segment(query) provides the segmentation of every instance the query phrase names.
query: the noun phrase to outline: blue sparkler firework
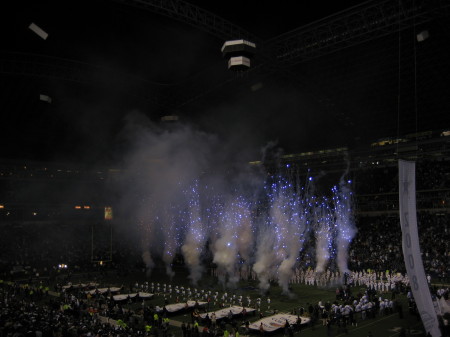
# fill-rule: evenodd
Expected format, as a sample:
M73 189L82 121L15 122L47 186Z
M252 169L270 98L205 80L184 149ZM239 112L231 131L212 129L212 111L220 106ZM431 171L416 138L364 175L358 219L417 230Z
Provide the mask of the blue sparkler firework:
M356 233L356 227L354 223L352 209L353 200L352 199L353 196L350 187L351 181L344 181L342 178L339 187L335 186L333 188L333 198L336 220L336 227L337 235L336 233L337 258L336 258L338 267L341 274L348 273L348 248L352 240Z
M331 259L335 259L341 273L347 272L347 249L355 233L352 218L352 202L350 185L342 183L332 188L332 198L314 195L313 179L307 179L307 186L302 186L296 181L277 175L271 177L264 187L263 198L251 200L257 193L245 196L235 190L233 193L215 190L210 186L202 186L202 179L197 179L183 191L183 202L174 202L167 206L161 206L159 212L147 226L148 237L155 236L155 227L163 227L164 246L162 250L162 259L165 263L168 275L173 276L171 265L175 252L180 249L190 272L190 279L195 285L200 279L204 268L201 263L205 249L209 249L212 255L212 262L217 264L219 281L225 286L235 285L247 266L251 266L259 281L261 290L268 290L270 281L277 280L284 293L289 293L289 283L294 273L295 268L302 265L299 256L309 232L313 233L315 240L316 272L323 273L327 268ZM146 252L148 267L152 268L153 262L150 254ZM152 242L145 243L151 246Z
M162 258L169 276L173 277L172 263L176 253L182 253L193 284L199 283L204 267L201 261L208 255L221 272L220 279L223 285L234 285L242 275L249 276L248 271L257 276L261 290L269 289L270 281L277 281L286 294L289 290L289 283L296 267L305 267L300 254L312 237L315 254L316 272L324 272L334 259L341 273L347 271L347 251L355 232L352 215L352 197L350 183L343 180L331 190L331 197L318 195L314 188L316 178L309 171L303 184L299 178L281 169L270 175L262 169L253 171L246 166L237 168L232 174L224 170L216 163L209 162L214 147L204 145L211 143L211 137L183 126L175 132L151 132L139 140L138 149L129 159L131 178L124 197L134 201L134 214L139 225L142 242L142 256L148 270L152 269L157 258ZM125 205L132 209L133 203L129 200Z
M196 180L188 193L188 200L189 220L186 237L184 243L181 248L186 264L190 271L189 277L194 285L198 283L204 267L200 263L200 259L205 242L205 238L207 237L201 216L200 200L199 191L198 180Z

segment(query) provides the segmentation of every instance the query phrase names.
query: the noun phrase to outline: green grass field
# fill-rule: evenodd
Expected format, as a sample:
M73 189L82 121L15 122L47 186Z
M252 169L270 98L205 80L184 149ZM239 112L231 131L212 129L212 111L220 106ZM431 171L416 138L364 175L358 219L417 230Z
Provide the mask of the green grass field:
M280 313L292 313L302 306L307 309L307 303L317 304L318 300L335 302L335 288L320 288L316 286L309 286L302 284L293 284L291 296L283 295L279 286L275 284L269 290L268 294L261 294L257 289L257 281L242 281L233 289L222 287L214 277L204 276L196 288L214 292L218 291L220 295L225 291L230 295L243 296L243 298L250 296L254 304L257 297L261 297L262 311L265 316L271 315L275 309ZM333 325L329 331L319 318L314 326L306 326L299 332L295 332L295 336L367 336L370 331L374 337L389 337L400 336L400 330L404 328L407 336L425 336L423 326L419 317L409 312L406 295L397 293L396 300L402 304L403 319L398 312L384 316L378 315L374 318L362 320L357 316L358 326L347 326L347 333ZM127 288L136 282L163 283L194 288L189 283L186 271L176 269L176 276L171 280L164 274L163 270L154 270L150 276L142 273L120 277L116 275L108 274L95 278L103 286L118 286L123 285ZM184 312L170 315L171 321L190 322L191 318L189 312ZM145 305L152 306L164 306L164 300L163 295L157 295L152 299L145 301ZM92 281L93 275L72 276L72 282L81 281ZM365 291L364 287L353 287L352 294L356 297ZM142 302L123 305L127 308L135 310L142 306ZM177 337L181 335L181 329L173 326L171 330ZM259 319L259 313L249 316L251 322ZM281 329L271 334L275 337L284 335ZM270 310L269 310L266 299L268 295L271 299ZM220 308L217 304L215 308L211 306L209 312ZM174 303L175 299L173 294L168 303ZM390 298L391 294L382 294L383 298ZM260 335L255 330L255 335Z

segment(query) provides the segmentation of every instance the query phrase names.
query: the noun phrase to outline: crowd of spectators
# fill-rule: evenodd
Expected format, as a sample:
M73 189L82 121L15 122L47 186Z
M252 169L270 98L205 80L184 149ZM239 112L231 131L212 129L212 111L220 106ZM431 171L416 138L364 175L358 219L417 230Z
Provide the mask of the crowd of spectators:
M49 223L23 224L15 222L11 224L2 224L2 236L0 236L0 274L2 279L38 277L49 277L54 281L64 270L67 265L69 273L79 273L98 272L106 268L116 270L118 274L123 275L141 266L142 262L141 254L129 237L119 228L114 228L113 243L103 253L103 257L97 258L93 257L92 224L88 222L72 223ZM113 258L107 265L99 265L98 260L110 259L110 252ZM110 238L108 226L107 231Z
M0 305L1 309L0 316L0 336L27 337L31 336L50 337L91 337L95 336L99 337L108 336L123 337L146 336L150 333L158 337L161 330L161 336L168 336L168 325L165 330L162 325L157 327L153 326L153 318L146 321L135 318L147 316L137 316L132 310L125 310L119 305L113 305L108 301L97 298L86 299L86 296L78 297L70 294L60 297L49 296L38 289L22 286L17 283L8 284L3 282L0 286ZM113 316L117 319L110 322L109 318L105 318L104 314Z
M393 193L398 191L398 168L395 162L388 165L375 161L371 165L353 170L351 174L354 184L355 194L376 194ZM450 189L450 162L441 160L421 160L416 163L416 191L435 190Z
M355 195L364 194L375 194L392 193L398 190L398 168L395 166L388 166L380 167L376 163L366 168L362 168L355 170L351 173L353 179Z
M140 305L138 297L117 301L112 297L112 291L87 293L85 287L65 287L57 296L49 294L48 288L44 286L1 282L0 287L0 336L31 337L78 337L106 337L139 336L172 337L181 333L183 337L233 336L238 337L240 333L248 335L248 316L229 316L219 320L196 319L194 313L199 310L207 312L207 307L193 307L191 311L191 322L185 322L179 327L173 326L167 312L144 302ZM285 335L292 336L294 332L307 327L313 330L325 327L328 335L347 333L350 326L356 326L363 321L397 313L400 319L403 318L404 311L401 301L396 300L396 294L403 293L408 296L408 307L410 314L419 316L414 300L408 288L400 284L389 291L376 290L370 286L363 292L354 293L353 285L340 285L336 290L336 298L332 301L318 301L293 308L291 315L311 318L308 324L289 324L286 320ZM447 299L449 294L448 288L434 288L434 293ZM129 288L122 286L119 291L139 291L142 287L136 283ZM260 318L271 313L269 301L266 310L259 310ZM200 302L207 293L199 290L196 297ZM230 293L229 300L233 301L234 297ZM167 292L160 290L159 296ZM272 309L274 315L278 312Z
M405 269L402 248L402 241L399 218L396 216L369 216L358 218L358 231L351 244L349 252L349 266L350 270L365 270L370 269L380 271L390 270L405 273ZM419 212L418 215L418 224L419 238L425 271L433 278L433 281L443 281L447 282L450 278L450 272L448 263L450 256L450 235L448 227L450 220L450 214L442 213Z
M96 271L100 271L106 268L113 270L122 275L128 271L144 268L140 249L123 235L115 236L112 252L113 258L106 267L92 261L91 250L91 239L88 225L80 226L31 225L13 226L3 226L2 234L0 238L0 272L3 279L8 279L18 277L28 277L43 276L55 279L61 273L60 264L68 265L71 273L78 273ZM389 270L395 272L405 273L400 225L398 217L394 215L390 216L381 215L379 216L361 216L356 218L357 232L351 243L349 251L349 269L353 271L369 270L382 271ZM419 236L423 261L426 273L432 276L434 282L450 280L450 272L448 262L450 255L450 235L448 227L450 220L450 214L444 213L418 212L418 219ZM300 258L303 262L302 268L315 268L315 240L311 238L310 242L305 242ZM329 268L333 269L337 268L332 261Z

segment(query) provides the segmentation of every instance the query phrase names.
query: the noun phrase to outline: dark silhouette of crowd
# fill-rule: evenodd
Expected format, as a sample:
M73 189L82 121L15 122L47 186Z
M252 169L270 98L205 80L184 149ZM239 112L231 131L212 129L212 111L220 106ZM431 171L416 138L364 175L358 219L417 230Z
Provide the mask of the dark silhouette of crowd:
M375 159L371 162L366 163L363 167L353 170L351 174L354 181L354 187L356 195L363 194L381 194L398 192L398 168L396 162L387 165L380 162ZM450 175L447 173L450 172L450 162L443 160L421 160L416 162L416 190L421 191L450 189Z
M64 274L99 272L106 270L113 270L122 275L141 268L142 262L141 253L131 241L130 234L116 227L111 252L109 243L102 256L93 255L91 232L91 222L81 222L76 224L72 222L24 224L15 222L11 224L2 224L2 236L0 236L0 278L5 279L48 277L53 281ZM114 258L106 264L99 264L98 261L110 259L110 252ZM67 265L67 271L61 265Z
M378 271L383 271L387 270L405 273L405 269L402 248L402 242L399 217L395 216L374 216L360 217L358 224L358 231L351 244L349 255L349 268L354 271L371 269ZM418 215L418 225L419 237L425 271L432 277L434 281L448 281L450 277L450 272L448 262L450 255L449 243L450 235L448 227L450 220L450 214L440 213L420 212Z
M170 333L169 321L163 312L158 319L154 320L155 311L148 307L132 310L113 300L112 296L96 294L87 297L84 292L69 288L58 296L49 296L48 291L44 291L39 287L13 282L1 282L0 287L0 336L5 337L9 336L22 337L59 337L122 336L157 336L168 337Z

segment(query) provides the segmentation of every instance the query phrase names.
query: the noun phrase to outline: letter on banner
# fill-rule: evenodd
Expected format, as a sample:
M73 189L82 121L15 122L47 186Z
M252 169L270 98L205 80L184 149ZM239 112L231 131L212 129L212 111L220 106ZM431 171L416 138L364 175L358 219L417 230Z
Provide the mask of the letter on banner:
M402 233L402 245L405 264L413 295L424 326L427 333L430 332L433 337L437 337L441 336L437 317L432 300L421 257L420 252L417 224L416 203L415 170L415 162L399 160L399 199L400 221Z

